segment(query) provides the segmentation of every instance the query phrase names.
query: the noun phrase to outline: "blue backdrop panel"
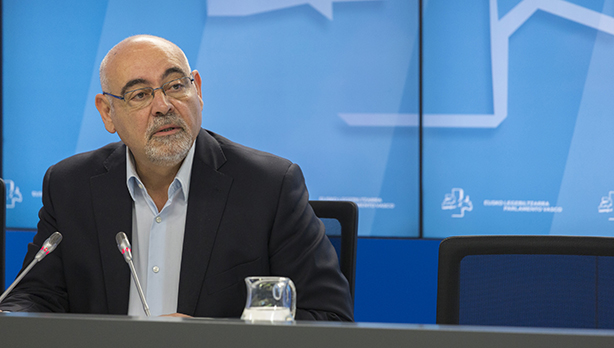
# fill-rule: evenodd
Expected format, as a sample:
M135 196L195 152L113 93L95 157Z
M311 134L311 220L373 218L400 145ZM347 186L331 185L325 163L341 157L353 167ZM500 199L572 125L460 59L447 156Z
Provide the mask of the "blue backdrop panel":
M94 104L94 96L99 93L98 66L108 50L126 36L145 33L162 36L178 44L185 52L193 68L199 70L203 79L203 126L246 145L286 157L303 167L312 199L341 199L356 201L360 208L360 236L418 236L418 133L417 129L418 81L418 0L337 0L315 1L283 0L182 0L169 5L167 1L126 1L112 0L97 2L62 1L58 2L3 0L4 46L4 176L9 182L7 222L9 227L32 228L36 226L43 174L50 165L73 154L97 148L119 138L106 132Z
M65 157L74 154L91 76L106 8L105 1L92 2L68 1L62 6L48 1L2 1L3 47L3 176L7 183L7 225L17 227L36 227L37 213L41 205L40 193L43 174L47 167Z
M612 235L614 224L613 200L614 196L614 149L611 145L614 122L612 117L614 84L614 1L507 1L455 2L428 0L424 7L424 112L423 116L424 232L425 237L477 234L545 234Z

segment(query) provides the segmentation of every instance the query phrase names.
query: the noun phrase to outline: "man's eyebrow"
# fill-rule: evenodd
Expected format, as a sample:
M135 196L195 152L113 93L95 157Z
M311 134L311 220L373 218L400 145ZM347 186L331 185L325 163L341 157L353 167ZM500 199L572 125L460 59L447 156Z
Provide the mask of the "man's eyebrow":
M134 79L126 83L122 89L121 94L122 95L124 95L128 89L136 85L141 84L146 84L150 82L148 80L142 79L138 78L140 79ZM162 74L162 79L164 79L171 75L176 73L181 74L184 76L187 76L183 70L178 67L172 67L168 69Z
M121 95L123 96L130 87L140 84L146 84L148 81L144 79L133 79L125 84L121 91Z
M176 73L181 74L184 76L186 76L185 72L180 68L178 67L171 67L164 72L162 76L162 79L164 79L169 76Z

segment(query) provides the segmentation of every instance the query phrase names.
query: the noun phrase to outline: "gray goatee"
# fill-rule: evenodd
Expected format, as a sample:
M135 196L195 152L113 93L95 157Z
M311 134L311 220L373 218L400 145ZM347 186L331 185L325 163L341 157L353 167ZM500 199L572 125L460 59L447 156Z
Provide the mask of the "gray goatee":
M193 140L188 131L188 127L184 120L175 114L168 114L163 117L156 117L150 125L146 133L146 144L144 148L145 154L152 163L162 166L173 166L178 164L185 158L191 147ZM173 124L183 128L175 134L164 136L153 137L155 130L162 126Z

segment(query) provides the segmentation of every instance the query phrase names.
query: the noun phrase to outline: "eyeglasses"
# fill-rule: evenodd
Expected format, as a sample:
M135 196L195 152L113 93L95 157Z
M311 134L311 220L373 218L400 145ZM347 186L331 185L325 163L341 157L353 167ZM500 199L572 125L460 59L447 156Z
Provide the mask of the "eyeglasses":
M161 90L165 96L176 99L182 99L191 95L192 91L190 85L195 79L191 76L184 77L172 80L165 83L160 87L156 88L148 87L141 88L134 90L128 91L121 96L111 94L103 91L103 95L108 95L121 100L124 100L131 109L140 109L149 105L152 101L156 90Z

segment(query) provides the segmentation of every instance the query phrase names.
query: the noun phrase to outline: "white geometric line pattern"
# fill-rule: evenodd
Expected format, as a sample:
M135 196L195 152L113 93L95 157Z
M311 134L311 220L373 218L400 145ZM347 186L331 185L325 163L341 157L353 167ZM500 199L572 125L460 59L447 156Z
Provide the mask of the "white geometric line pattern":
M506 119L508 111L508 63L509 37L531 17L536 11L541 10L583 25L614 35L614 18L586 8L561 0L524 0L519 3L503 17L499 20L497 0L490 0L490 20L491 58L494 114L424 114L423 121L423 127L474 128L496 128ZM339 117L343 119L349 126L384 126L413 127L418 125L418 114L395 114L339 113ZM395 119L397 123L389 121Z
M308 4L327 18L332 21L333 19L333 2L379 1L383 0L207 0L207 16L247 16L301 5Z

